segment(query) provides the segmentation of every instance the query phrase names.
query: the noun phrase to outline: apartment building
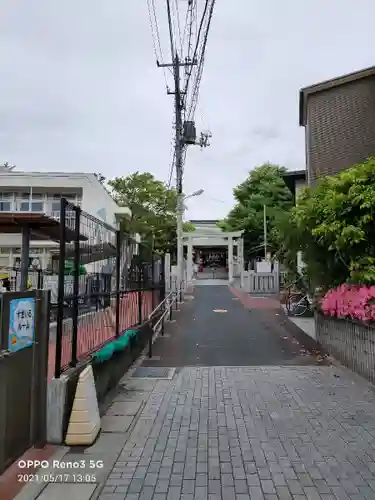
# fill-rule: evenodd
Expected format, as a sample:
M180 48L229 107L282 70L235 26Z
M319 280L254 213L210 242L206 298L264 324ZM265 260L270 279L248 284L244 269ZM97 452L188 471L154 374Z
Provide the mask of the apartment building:
M102 184L93 173L36 172L25 172L19 171L5 165L0 168L0 212L41 212L56 218L60 217L60 201L62 197L74 204L80 206L83 210L113 227L118 227L119 217L130 216L132 212L127 208L118 206ZM54 241L31 240L30 247L30 265L44 269L52 268L54 258L58 258L58 243ZM17 266L20 262L21 254L21 236L16 234L0 234L0 268ZM105 235L100 236L105 240Z
M328 175L334 175L375 154L375 66L345 75L304 88L300 90L299 111L299 124L305 128L305 142L307 178L309 185L314 186L320 177Z

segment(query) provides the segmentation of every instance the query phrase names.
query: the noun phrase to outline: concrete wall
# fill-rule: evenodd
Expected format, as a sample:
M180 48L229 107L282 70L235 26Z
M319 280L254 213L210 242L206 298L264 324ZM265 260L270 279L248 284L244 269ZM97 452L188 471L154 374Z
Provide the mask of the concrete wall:
M375 380L375 328L362 323L353 321L328 317L317 313L315 317L316 333L316 341L336 359L346 366L367 379L374 384Z
M276 271L267 273L263 273L251 271L248 271L246 274L244 279L245 289L246 293L255 294L273 295L279 293L279 273Z

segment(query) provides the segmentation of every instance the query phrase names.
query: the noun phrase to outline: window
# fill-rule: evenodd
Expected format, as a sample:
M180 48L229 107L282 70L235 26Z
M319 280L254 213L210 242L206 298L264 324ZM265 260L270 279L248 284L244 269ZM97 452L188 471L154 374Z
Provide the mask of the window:
M55 212L59 212L60 210L60 205L61 207L60 201L53 201L52 204L52 211Z
M21 259L20 257L16 257L13 261L14 261L14 267L19 268L20 268L21 264ZM29 268L32 267L34 259L33 257L30 257L28 266Z
M31 210L33 212L43 212L44 208L44 203L42 202L34 202L24 201L26 202L21 202L19 205L19 210L23 212L27 212Z
M8 201L1 201L0 199L0 211L3 212L7 212L11 211L11 203Z
M44 203L42 202L32 202L31 205L31 211L36 212L43 212L44 208Z
M0 199L3 200L7 200L11 201L13 198L13 193L7 192L3 192L1 193L0 194Z
M44 249L41 247L30 247L30 255L43 254ZM12 248L12 252L14 255L21 254L21 248L18 248L14 247L16 248ZM8 250L9 252L9 249Z

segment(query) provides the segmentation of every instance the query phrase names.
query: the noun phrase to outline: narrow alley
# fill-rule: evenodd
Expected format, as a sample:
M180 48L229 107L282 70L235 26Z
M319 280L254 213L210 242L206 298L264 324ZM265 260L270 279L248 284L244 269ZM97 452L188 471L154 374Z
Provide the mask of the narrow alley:
M293 364L300 351L295 344L285 341L289 333L281 326L279 305L265 311L254 309L250 310L245 307L238 296L234 295L224 280L223 285L196 286L194 292L194 299L187 299L178 317L178 321L172 325L171 332L164 337L159 337L154 349L154 359L145 361L143 365L180 367L189 366L237 366L276 365ZM273 302L266 298L266 302ZM258 302L265 301L259 298Z
M38 497L18 496L22 499L57 500L73 495L80 499L121 500L344 500L375 499L375 398L371 385L342 367L320 366L314 354L301 355L305 350L288 331L285 320L279 310L273 307L248 310L228 286L195 287L194 298L187 299L175 317L178 321L170 323L164 335L156 341L153 358L145 360L121 381L102 419L102 431L95 445L85 449L71 449L62 460L103 460L104 466L98 473L99 487L92 484L48 484Z

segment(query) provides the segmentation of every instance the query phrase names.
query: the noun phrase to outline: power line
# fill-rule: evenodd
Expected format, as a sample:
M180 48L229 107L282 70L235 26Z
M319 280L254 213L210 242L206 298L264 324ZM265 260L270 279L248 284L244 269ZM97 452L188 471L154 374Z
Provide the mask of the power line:
M206 0L198 31L196 43L193 55L192 60L196 60L197 58L198 51L200 38L205 18L209 3L210 0ZM188 87L193 69L194 68L191 68L186 81L184 90L186 96L188 91ZM192 29L192 24L191 26L191 31Z
M196 107L198 102L200 86L203 71L205 54L210 27L213 15L213 12L216 0L211 0L211 4L208 16L207 24L205 29L203 42L200 55L200 59L198 65L197 75L192 96L192 101L190 105L188 113L187 112L188 119L192 119L195 113Z
M168 25L168 36L172 60L172 64L165 64L163 54L159 25L156 13L155 0L147 0L155 56L158 66L162 67L168 94L175 94L175 108L176 132L175 147L179 148L179 152L174 154L168 174L168 184L170 184L174 166L176 164L177 186L178 191L182 192L182 180L183 168L186 158L186 145L183 140L179 140L182 136L185 117L194 115L198 97L204 63L204 56L211 19L215 0L206 0L200 19L198 19L198 0L188 0L185 18L185 25L182 31L181 26L179 0L165 0ZM174 92L169 91L167 82L166 69L170 70L174 77ZM180 67L184 67L185 72L184 79L184 86L180 89ZM201 135L200 140L196 143L202 146L208 145L208 140ZM176 74L178 81L178 91L176 95ZM175 63L178 59L177 67Z
M180 44L181 56L182 58L183 52L183 41L181 28L180 17L178 2L178 0L175 0L175 9L177 21L177 28L178 36Z
M155 4L155 0L147 0L148 13L151 32L151 35L156 62L164 62L163 52L161 44L159 25L157 20ZM166 71L164 67L163 72L166 88L168 87Z
M175 51L174 44L173 27L171 13L170 0L166 0L167 12L168 21L169 33L170 45L172 58L174 55Z
M171 141L171 149L172 159L170 165L168 178L167 185L167 189L170 189L172 181L173 173L174 173L175 161L175 152L174 143L175 142Z

